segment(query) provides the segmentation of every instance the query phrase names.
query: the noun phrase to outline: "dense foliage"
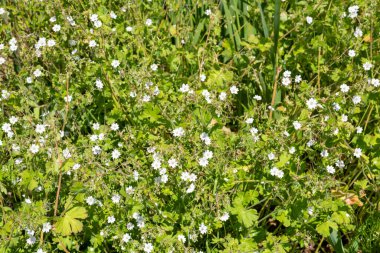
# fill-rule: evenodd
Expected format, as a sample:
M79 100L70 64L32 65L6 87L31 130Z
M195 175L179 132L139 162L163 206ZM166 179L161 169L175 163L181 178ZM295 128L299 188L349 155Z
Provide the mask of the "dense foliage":
M380 172L380 96L379 65L380 5L379 1L287 0L261 1L213 0L152 0L130 1L83 0L24 1L2 0L0 4L0 163L0 252L348 252L376 252L380 247L379 183Z

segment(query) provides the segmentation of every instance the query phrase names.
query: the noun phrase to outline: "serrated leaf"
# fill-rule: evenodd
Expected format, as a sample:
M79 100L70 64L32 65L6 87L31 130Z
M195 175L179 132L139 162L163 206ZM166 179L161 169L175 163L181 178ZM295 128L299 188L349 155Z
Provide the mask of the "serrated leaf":
M331 221L327 221L318 225L317 224L316 230L318 233L324 237L328 237L330 234L330 228L337 229L338 227L336 223Z
M65 236L69 235L73 233L75 234L82 231L83 229L83 223L77 219L85 219L87 216L87 212L85 208L83 207L75 207L67 211L63 217L59 218L55 225L56 229L56 231L64 236Z
M258 219L257 212L255 209L247 209L243 206L241 205L237 205L237 206L232 208L231 211L232 214L237 215L238 221L243 224L247 228L252 226L257 219Z

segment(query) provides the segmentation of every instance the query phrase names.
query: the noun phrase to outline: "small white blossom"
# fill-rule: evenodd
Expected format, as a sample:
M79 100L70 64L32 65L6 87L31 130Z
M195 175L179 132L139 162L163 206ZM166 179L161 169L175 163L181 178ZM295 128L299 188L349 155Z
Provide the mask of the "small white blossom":
M203 223L202 222L199 228L200 233L202 234L206 234L207 233L207 229L208 229L206 225Z
M121 63L117 60L113 60L111 64L111 65L113 68L117 68L120 64Z
M231 94L237 94L239 90L235 85L231 87L230 86L230 90Z
M361 148L355 148L353 155L357 158L360 158L362 154L362 152Z
M318 102L313 98L309 98L311 99L307 100L306 104L308 108L308 109L313 110L318 106Z
M54 32L59 32L61 30L61 26L57 24L55 25L54 25L52 29L53 29Z
M147 26L151 26L152 24L153 23L151 19L147 19L145 23Z
M365 62L363 65L364 70L368 71L374 66L369 62Z
M330 165L326 167L327 172L331 174L334 174L335 172L335 168L332 166Z

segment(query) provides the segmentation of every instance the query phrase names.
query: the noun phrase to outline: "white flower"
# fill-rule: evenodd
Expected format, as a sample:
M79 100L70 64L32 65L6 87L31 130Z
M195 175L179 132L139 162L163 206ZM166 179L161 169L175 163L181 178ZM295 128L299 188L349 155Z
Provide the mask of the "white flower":
M117 68L120 64L121 63L117 60L113 60L111 64L113 68Z
M111 224L115 222L116 220L114 216L109 216L108 215L107 222Z
M98 146L94 146L92 149L93 154L95 155L99 155L101 152L102 151L100 147Z
M355 5L354 6L350 6L348 9L349 14L348 16L352 19L356 18L358 14L359 8L359 6Z
M312 139L307 142L307 146L310 147L314 145L315 144L315 140Z
M355 57L356 56L356 52L354 50L350 50L349 49L348 54L350 57Z
M67 148L63 150L63 156L66 160L67 159L71 158L71 154L68 148Z
M47 125L41 124L37 124L35 129L36 133L41 134L45 132L46 126Z
M157 71L158 67L158 65L156 64L152 64L150 67L152 71Z
M201 158L200 158L198 162L200 166L205 167L207 166L209 162L207 158L203 157Z
M77 163L73 165L72 169L74 170L78 170L81 166L81 165Z
M200 77L201 82L204 82L206 79L206 75L205 74L201 74Z
M101 80L100 79L96 79L95 84L96 87L100 90L102 90L104 86Z
M184 136L185 132L185 130L181 127L179 127L175 129L172 131L174 137L180 137Z
M71 26L75 26L76 24L76 23L72 17L71 16L67 16L66 18L68 22L69 22Z
M369 62L365 62L363 65L364 70L368 71L374 66Z
M328 157L329 154L327 150L323 150L320 155L323 157Z
M97 46L97 42L95 40L91 40L89 43L89 47L92 47L90 48L95 47Z
M185 93L187 93L189 90L189 85L187 84L182 84L181 89L180 87L180 92Z
M287 78L290 78L291 76L291 71L287 70L285 72L284 70L283 76Z
M98 15L97 14L93 14L90 16L90 20L93 22L97 21L98 19Z
M283 77L281 83L283 84L281 85L288 86L291 84L291 79L287 77Z
M148 253L152 252L154 248L152 244L153 243L145 243L144 246L144 250L143 248L144 252Z
M2 127L2 130L7 133L12 131L11 126L12 125L8 123L4 123Z
M333 104L333 108L335 111L339 111L341 107L340 106L339 104L334 102Z
M133 27L129 26L127 26L126 29L127 32L132 32L133 31Z
M145 23L147 26L151 26L152 24L152 20L151 19L147 19Z
M50 222L45 223L43 225L42 232L47 233L51 230L52 226Z
M112 129L110 130L117 131L119 129L119 125L117 123L113 123L110 128Z
M36 242L36 237L32 236L31 236L27 239L26 243L27 241L27 244L32 245Z
M186 241L186 237L183 235L178 235L178 237L177 237L180 242L185 243Z
M248 124L252 124L253 122L253 118L248 118L248 120L247 118L245 122Z
M326 167L327 172L331 174L334 174L335 172L335 168L332 166L330 165Z
M341 118L342 122L347 122L348 118L348 116L344 114L342 114Z
M0 15L2 15L6 13L6 12L4 8L0 8Z
M91 206L95 204L96 203L96 199L91 196L90 196L86 198L86 203Z
M57 24L55 25L54 25L52 29L53 29L54 32L59 32L61 30L61 26Z
M64 97L64 101L67 103L70 103L72 100L72 96L70 95L68 95Z
M40 248L35 252L38 253L45 253L47 252Z
M207 232L207 225L206 227L204 223L201 223L200 227L199 228L200 233L202 234L206 234Z
M135 98L137 95L135 91L131 91L129 94L130 97Z
M36 154L38 151L39 153L39 146L35 144L32 144L30 148L31 153Z
M344 168L345 165L343 161L342 160L338 160L335 164L338 168Z
M131 237L128 233L127 233L123 235L122 241L126 243L128 243L130 241Z
M309 25L310 24L313 22L313 18L309 16L306 17L306 21Z
M362 152L361 148L355 148L353 155L357 158L360 158L362 154Z
M275 158L275 154L271 153L268 154L268 159L270 160L274 160Z
M153 169L154 168L156 170L160 169L161 167L161 161L157 159L155 159L151 165Z
M343 93L347 93L349 91L350 87L345 84L341 84L343 85L340 85L340 88Z
M178 165L178 163L176 159L172 158L168 160L169 167L174 168L176 168Z
M100 124L98 123L93 123L92 127L93 127L94 130L99 130L100 126Z
M112 10L110 13L110 16L112 19L116 19L117 17L117 16Z
M311 99L307 100L306 104L308 108L308 109L313 110L318 106L318 105L317 101L313 98L309 98Z
M205 12L206 15L209 16L210 16L212 12L211 11L210 9L207 9Z
M102 22L100 20L96 20L95 22L94 20L94 24L95 28L100 28L102 26Z
M219 220L223 221L227 221L229 219L229 215L228 212L225 212L220 218L219 216Z
M237 94L239 90L235 85L231 87L230 86L230 90L231 94Z
M13 125L18 122L18 118L14 116L11 116L9 119L10 123Z
M120 157L121 153L116 149L112 151L112 158L114 159L118 159Z
M363 132L363 128L359 126L356 128L356 133L361 134Z
M25 201L27 204L31 204L32 202L30 198L26 198Z
M289 152L290 154L294 154L296 150L295 147L291 147L290 149L289 147Z
M51 47L55 46L56 44L55 40L51 39L49 39L47 43L48 46Z
M357 104L361 102L361 97L359 96L354 96L352 100L354 104Z
M355 37L358 38L363 36L363 34L362 30L358 27L356 27L354 34Z
M42 74L41 70L37 69L33 72L33 75L36 77L40 77Z
M227 93L225 92L221 92L219 95L219 100L224 101L226 99L227 95Z
M127 224L127 228L128 230L132 230L134 228L134 224L130 222L128 223Z
M295 83L299 83L303 80L302 79L301 75L297 75L295 78Z
M294 120L293 125L295 129L295 130L299 130L302 126L302 124L297 121L295 121Z
M1 57L0 58L0 65L4 64L6 62L5 58Z
M209 150L207 150L203 153L203 157L207 159L211 159L213 156L213 152Z
M128 188L127 186L125 190L127 194L132 195L134 192L134 188L132 186L128 186Z
M258 95L255 95L254 98L255 100L260 101L262 100L262 97Z
M379 87L380 86L380 82L379 79L375 79L375 78L371 80L371 84L375 87Z
M270 174L273 176L277 176L275 177L282 178L284 176L284 172L283 171L278 169L277 167L273 167L270 171Z
M114 195L113 195L111 199L113 203L118 204L119 203L121 199L120 195L116 194Z

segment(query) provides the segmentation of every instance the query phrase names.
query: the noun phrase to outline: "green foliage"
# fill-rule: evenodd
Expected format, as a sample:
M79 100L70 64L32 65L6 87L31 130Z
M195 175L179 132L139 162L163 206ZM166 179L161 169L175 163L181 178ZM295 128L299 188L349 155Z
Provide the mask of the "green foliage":
M380 173L380 76L379 1L282 1L194 0L94 1L19 1L3 0L0 6L0 252L280 252L372 252L380 247L379 187Z

